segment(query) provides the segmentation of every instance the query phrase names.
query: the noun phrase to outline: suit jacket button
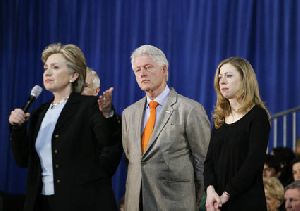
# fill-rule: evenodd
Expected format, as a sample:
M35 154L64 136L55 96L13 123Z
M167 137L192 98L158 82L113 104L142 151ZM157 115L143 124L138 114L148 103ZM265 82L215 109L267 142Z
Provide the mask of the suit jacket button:
M55 164L55 168L59 168L59 164Z
M54 154L58 154L58 150L56 148L54 151Z
M60 135L56 134L55 133L54 138L59 138L59 136Z
M59 183L62 181L59 179L57 179L56 182Z

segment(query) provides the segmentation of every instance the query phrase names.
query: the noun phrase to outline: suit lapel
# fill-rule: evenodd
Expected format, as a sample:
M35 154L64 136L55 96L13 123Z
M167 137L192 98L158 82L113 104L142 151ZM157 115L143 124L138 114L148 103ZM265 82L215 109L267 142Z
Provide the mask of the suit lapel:
M146 159L148 154L150 154L152 150L155 146L155 144L160 134L163 130L168 122L173 113L174 109L173 107L174 105L177 101L177 93L172 89L171 89L167 102L163 109L154 129L153 134L148 144L148 146L145 153L143 157L143 159Z
M55 127L55 131L56 131L63 127L66 123L70 124L72 118L74 113L76 113L76 109L77 111L78 107L73 105L76 104L80 102L80 94L76 93L71 93L71 94L66 104L62 110L60 115L58 119Z
M135 130L135 136L136 136L134 140L137 140L136 145L137 149L141 154L141 145L142 129L144 113L145 111L146 97L143 98L137 102L137 105L135 118L135 122L134 126Z

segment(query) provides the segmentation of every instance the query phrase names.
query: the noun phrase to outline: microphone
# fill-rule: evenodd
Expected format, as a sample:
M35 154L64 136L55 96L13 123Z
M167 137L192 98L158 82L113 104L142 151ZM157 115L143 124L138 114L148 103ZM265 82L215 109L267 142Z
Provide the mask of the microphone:
M38 85L36 85L32 88L31 93L31 94L26 103L24 107L23 108L24 113L26 113L33 102L40 94L42 92L43 88Z

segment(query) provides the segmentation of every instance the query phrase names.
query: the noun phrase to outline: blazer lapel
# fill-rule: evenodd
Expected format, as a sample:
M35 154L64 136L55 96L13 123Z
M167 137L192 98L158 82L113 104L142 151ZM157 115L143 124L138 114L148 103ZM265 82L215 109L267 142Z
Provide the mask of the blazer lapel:
M144 113L145 111L146 97L143 98L137 102L137 106L136 110L135 121L134 125L135 131L135 136L136 136L134 140L137 140L136 143L137 150L141 153L141 139L143 130L142 129Z
M152 150L155 146L155 144L160 134L168 122L174 110L173 105L177 102L177 98L176 96L177 94L172 88L169 94L167 102L164 108L163 109L154 129L153 134L148 144L148 146L145 153L143 157L143 159L146 159L148 154L150 154Z
M61 128L67 123L69 124L70 123L74 113L76 113L76 111L78 107L73 105L74 104L76 104L80 102L80 94L76 93L71 93L71 94L66 104L62 110L60 115L58 119L55 127L55 131L59 130Z

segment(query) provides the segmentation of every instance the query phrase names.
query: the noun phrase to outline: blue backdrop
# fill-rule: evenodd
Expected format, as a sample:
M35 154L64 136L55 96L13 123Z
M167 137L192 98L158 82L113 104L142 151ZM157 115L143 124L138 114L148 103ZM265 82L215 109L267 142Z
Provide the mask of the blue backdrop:
M36 84L42 84L42 70L41 53L44 47L53 42L72 43L78 45L86 55L88 65L96 70L101 77L103 91L112 85L115 89L113 102L118 112L122 112L124 108L143 96L136 83L132 71L129 57L132 51L141 44L152 44L162 49L166 54L170 62L169 75L169 85L174 86L179 93L194 99L203 104L210 118L215 99L213 88L213 77L217 64L223 59L230 56L241 56L249 60L254 66L260 86L261 94L271 113L291 108L300 105L300 2L296 0L112 0L51 0L47 1L33 0L1 0L0 7L0 76L1 86L0 97L1 101L0 114L0 191L13 192L23 192L26 170L17 168L11 154L8 130L8 117L11 110L16 107L22 106L30 92L31 88ZM123 193L126 173L123 161L114 178L114 187L118 200ZM35 104L35 107L50 97L45 91Z

